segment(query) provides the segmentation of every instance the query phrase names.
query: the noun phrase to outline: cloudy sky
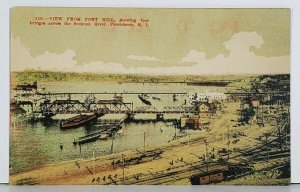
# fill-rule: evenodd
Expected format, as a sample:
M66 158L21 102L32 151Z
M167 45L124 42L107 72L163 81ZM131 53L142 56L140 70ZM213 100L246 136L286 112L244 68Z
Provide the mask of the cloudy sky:
M286 9L167 9L122 9L72 8L14 8L11 14L11 71L21 71L31 69L49 71L91 72L104 73L133 73L156 74L193 74L197 75L218 74L266 74L289 73L290 69L290 11ZM30 26L29 21L36 16L48 17L53 16L101 17L126 18L145 18L150 20L149 27L136 28L124 27L109 27L103 28L97 27L61 26L60 27L46 26Z

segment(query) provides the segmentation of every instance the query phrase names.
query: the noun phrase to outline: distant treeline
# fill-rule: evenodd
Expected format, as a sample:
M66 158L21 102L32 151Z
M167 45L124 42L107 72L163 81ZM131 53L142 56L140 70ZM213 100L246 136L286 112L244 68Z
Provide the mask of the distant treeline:
M258 81L252 82L251 87L251 91L257 92L262 91L266 92L271 91L283 91L290 92L290 75L288 74L284 74L286 75L264 75L260 76Z
M104 74L84 73L62 72L54 72L28 71L23 72L12 72L12 81L20 83L30 83L35 81L42 82L68 81L111 81L123 83L126 82L148 82L153 83L160 82L187 82L208 81L212 81L210 80L219 81L228 81L241 80L246 76L208 76L186 75L155 75L123 74Z

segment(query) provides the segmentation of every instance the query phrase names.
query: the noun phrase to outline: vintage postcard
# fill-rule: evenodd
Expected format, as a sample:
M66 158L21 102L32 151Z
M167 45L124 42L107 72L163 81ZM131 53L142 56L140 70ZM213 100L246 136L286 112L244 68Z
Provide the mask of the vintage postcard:
M112 185L201 185L205 184L236 185L285 185L290 183L290 9L162 9L128 8L70 8L48 7L16 7L11 9L11 37L10 46L11 86L10 109L10 184L79 184Z

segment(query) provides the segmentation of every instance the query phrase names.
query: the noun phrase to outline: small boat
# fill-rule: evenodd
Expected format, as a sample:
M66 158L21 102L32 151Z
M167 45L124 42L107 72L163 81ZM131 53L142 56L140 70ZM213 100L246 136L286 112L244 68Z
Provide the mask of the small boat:
M144 104L148 105L152 105L151 102L144 98L146 97L143 95L138 95L138 97Z
M177 95L175 94L173 94L173 100L174 102L178 100L177 97Z
M79 145L88 143L97 141L98 140L104 140L108 139L109 135L108 133L100 131L101 132L97 132L90 134L80 137L76 140L77 139L74 139L73 144L74 145L80 144Z
M115 94L113 99L116 101L123 102L123 98L122 94Z
M100 135L99 139L102 140L107 140L109 136L109 134L105 133L104 133Z
M159 101L162 100L158 97L152 97L153 100L157 100Z
M173 126L175 124L172 122L165 124L168 126Z
M119 124L112 124L114 125L110 125L101 127L101 130L98 131L84 136L80 137L76 140L77 139L74 139L73 144L75 145L79 144L79 145L87 143L94 142L98 140L106 140L110 137L114 137L116 134L121 135L123 134L123 130L121 130L122 126Z
M150 99L150 96L147 94L142 94L142 96L146 99Z
M100 137L100 135L96 133L97 134L92 134L77 138L79 139L77 140L74 139L73 144L75 145L79 144L79 145L87 143L93 142L99 139Z
M121 129L117 131L117 135L123 135L124 133L125 132Z
M96 124L92 126L96 129L106 129L113 124Z

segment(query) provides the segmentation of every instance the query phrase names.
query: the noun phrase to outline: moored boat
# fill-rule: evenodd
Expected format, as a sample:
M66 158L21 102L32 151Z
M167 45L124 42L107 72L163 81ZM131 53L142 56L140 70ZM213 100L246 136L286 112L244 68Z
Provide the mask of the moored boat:
M106 133L102 133L102 135L101 133L99 139L102 140L107 140L109 136L110 135Z
M89 135L78 138L78 140L74 140L73 143L74 145L79 144L79 145L91 142L93 142L99 139L99 134L92 134L90 135Z
M159 101L162 100L158 97L152 97L153 100L157 100Z
M97 119L100 115L98 114L94 114L90 115L78 115L74 117L64 120L63 119L60 123L60 127L63 129L74 128L84 125L88 124Z
M122 94L115 94L113 100L114 98L114 102L115 101L123 102L123 98Z
M124 133L125 132L121 129L117 131L117 135L123 135Z
M144 98L146 97L143 95L138 95L138 97L143 103L147 105L151 105L151 102Z

